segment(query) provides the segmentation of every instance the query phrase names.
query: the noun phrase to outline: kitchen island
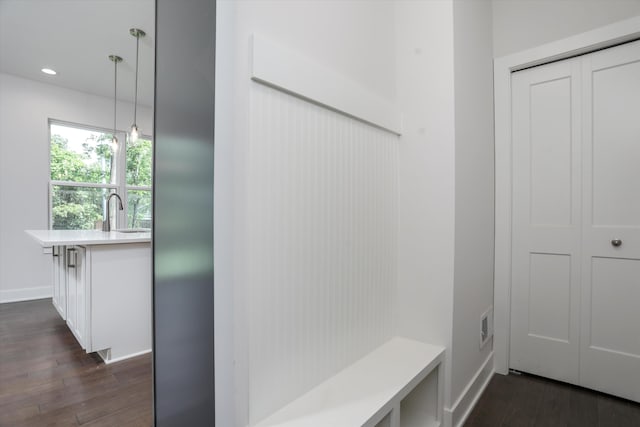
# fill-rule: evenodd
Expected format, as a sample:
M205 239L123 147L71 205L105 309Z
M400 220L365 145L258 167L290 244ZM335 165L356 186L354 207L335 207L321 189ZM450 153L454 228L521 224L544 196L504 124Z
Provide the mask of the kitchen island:
M26 230L27 234L35 240L53 260L53 304L85 351L98 353L105 362L109 363L135 356L151 351L151 327L152 323L151 302L152 297L151 288L151 235L150 231L123 232L117 231L105 232L97 230Z

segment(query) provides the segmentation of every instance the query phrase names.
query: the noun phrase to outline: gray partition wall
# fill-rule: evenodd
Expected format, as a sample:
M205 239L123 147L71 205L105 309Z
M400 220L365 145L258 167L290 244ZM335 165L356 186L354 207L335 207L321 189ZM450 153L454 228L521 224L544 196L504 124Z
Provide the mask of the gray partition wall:
M156 62L154 138L155 145L153 250L154 380L154 401L155 425L159 427L180 426L214 426L214 399L213 202L215 0L156 0Z

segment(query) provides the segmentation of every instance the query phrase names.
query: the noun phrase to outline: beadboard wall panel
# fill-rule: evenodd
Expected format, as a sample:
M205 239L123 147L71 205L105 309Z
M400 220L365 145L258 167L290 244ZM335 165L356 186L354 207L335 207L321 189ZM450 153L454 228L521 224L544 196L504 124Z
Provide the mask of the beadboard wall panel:
M389 132L256 82L251 82L250 140L248 196L250 241L248 282L250 421L255 423L355 361L390 338L394 332L393 317L397 270L398 137Z

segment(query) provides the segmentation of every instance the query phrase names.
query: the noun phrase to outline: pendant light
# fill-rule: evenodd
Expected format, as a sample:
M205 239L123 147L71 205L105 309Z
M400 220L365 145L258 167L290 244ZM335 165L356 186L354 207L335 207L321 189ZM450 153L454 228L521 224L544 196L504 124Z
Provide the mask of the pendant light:
M131 28L130 31L131 35L136 38L136 56L135 79L135 96L134 107L134 118L133 123L131 127L129 138L130 141L133 142L137 141L139 134L139 130L137 126L136 118L137 108L138 84L138 74L139 52L139 39L147 34L144 31L136 28Z
M112 148L114 151L117 150L118 145L118 140L116 136L116 123L117 115L116 117L117 107L117 67L119 62L122 62L122 57L115 55L109 55L109 59L114 63L114 110L113 123L112 144Z

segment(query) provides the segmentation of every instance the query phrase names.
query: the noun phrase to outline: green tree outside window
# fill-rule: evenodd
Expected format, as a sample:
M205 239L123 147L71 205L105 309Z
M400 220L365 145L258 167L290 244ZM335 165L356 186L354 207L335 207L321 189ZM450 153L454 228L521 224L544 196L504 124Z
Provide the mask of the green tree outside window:
M118 190L121 194L126 193L127 199L127 222L129 227L151 227L151 222L152 144L150 140L140 139L135 143L128 143L124 156L120 157L125 166L125 183L119 183L117 170L118 154L111 147L111 134L65 126L51 123L50 161L51 175L51 209L53 229L93 229L98 221L103 219L106 199L111 192Z

